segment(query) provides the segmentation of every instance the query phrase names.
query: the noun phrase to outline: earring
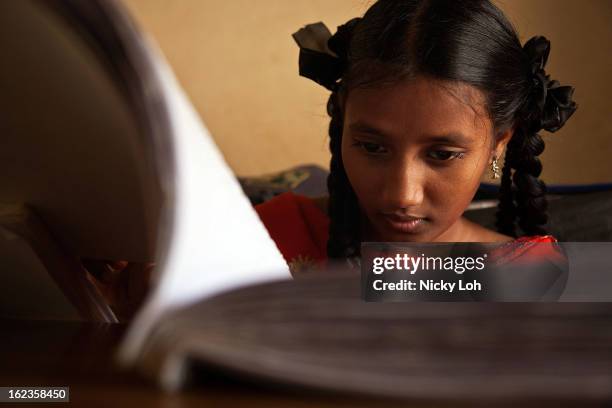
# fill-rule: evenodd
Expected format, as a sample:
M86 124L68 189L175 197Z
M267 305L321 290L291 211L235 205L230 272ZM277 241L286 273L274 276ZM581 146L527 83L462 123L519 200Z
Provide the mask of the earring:
M491 165L492 178L494 179L498 179L500 176L500 169L498 165L497 157L495 156L494 155Z

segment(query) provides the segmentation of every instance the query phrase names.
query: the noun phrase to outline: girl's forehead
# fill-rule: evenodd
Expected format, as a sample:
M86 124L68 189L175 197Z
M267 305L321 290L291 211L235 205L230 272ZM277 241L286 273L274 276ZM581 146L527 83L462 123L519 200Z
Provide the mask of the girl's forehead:
M407 80L384 86L351 89L348 93L345 106L345 125L349 126L376 129L385 136L426 135L458 134L477 141L482 141L484 136L492 133L492 123L487 114L485 95L474 87L466 84L418 77L412 80Z

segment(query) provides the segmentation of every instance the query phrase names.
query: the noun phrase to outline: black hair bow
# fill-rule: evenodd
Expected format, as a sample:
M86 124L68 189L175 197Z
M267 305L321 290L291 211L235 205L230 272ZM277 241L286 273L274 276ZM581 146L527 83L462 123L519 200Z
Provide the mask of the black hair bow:
M550 132L554 132L560 129L571 116L577 108L577 104L572 100L574 88L570 86L561 86L559 82L555 80L551 80L549 75L547 75L544 68L547 62L550 51L550 41L542 36L536 36L527 41L523 48L529 60L530 71L532 79L534 83L534 102L541 115L537 125L539 129L544 129Z
M360 18L354 18L345 24L338 27L337 31L333 36L325 25L321 22L307 25L292 35L294 39L300 48L299 61L299 74L316 82L332 91L336 90L338 81L342 76L346 68L348 59L348 51L353 30Z

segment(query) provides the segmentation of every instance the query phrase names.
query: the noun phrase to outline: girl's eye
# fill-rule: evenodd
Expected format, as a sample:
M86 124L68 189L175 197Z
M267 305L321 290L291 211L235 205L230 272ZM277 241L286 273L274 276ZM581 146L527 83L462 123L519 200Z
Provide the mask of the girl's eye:
M364 150L369 154L382 154L387 153L387 149L385 148L381 145L376 143L368 142L355 142L354 146L355 145L360 147Z
M460 159L464 157L464 153L462 152L451 151L445 150L435 150L428 153L428 156L435 160L442 161L449 161L453 159L458 158Z

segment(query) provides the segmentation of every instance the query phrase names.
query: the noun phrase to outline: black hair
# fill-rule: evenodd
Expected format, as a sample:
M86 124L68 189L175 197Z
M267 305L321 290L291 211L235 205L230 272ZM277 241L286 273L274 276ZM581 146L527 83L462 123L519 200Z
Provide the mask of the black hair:
M539 177L543 168L538 157L544 150L544 142L538 133L541 129L557 131L577 108L572 99L573 88L561 86L544 72L550 44L544 37L534 37L522 47L515 30L501 11L488 0L377 0L361 18L356 18L343 25L326 43L338 60L333 70L338 76L328 83L303 73L332 90L328 103L331 160L328 180L330 225L327 251L330 258L350 257L358 254L361 239L359 226L360 212L357 198L346 175L341 156L343 100L349 90L357 87L415 77L419 75L441 80L464 82L484 92L488 112L497 136L512 128L513 135L507 146L502 174L496 226L499 232L516 237L516 223L526 235L544 235L547 218L546 186Z

